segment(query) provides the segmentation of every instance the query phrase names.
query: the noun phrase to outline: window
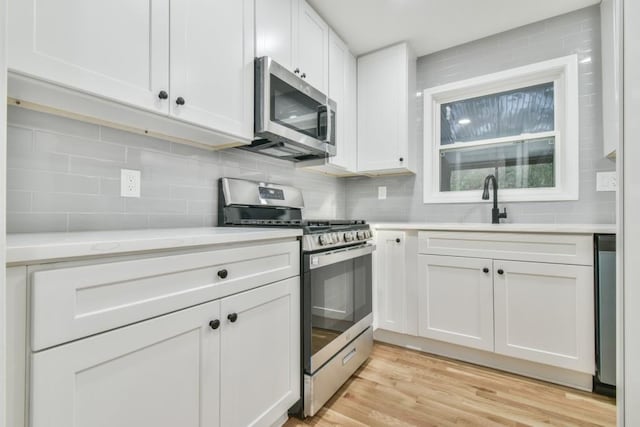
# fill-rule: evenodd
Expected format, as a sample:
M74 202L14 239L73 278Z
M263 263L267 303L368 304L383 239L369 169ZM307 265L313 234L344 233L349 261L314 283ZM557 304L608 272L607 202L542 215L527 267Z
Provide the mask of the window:
M503 201L578 200L578 117L577 56L565 57L425 90L424 95L424 203L481 202L481 192L485 177L491 174L496 175Z

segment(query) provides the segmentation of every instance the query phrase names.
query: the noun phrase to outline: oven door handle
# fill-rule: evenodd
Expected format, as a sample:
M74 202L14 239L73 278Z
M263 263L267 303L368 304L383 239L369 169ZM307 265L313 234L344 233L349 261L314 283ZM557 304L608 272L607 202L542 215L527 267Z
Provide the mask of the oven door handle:
M309 267L311 270L337 263L356 258L370 254L375 250L376 246L372 244L366 244L368 245L354 247L323 253L310 255L310 265Z

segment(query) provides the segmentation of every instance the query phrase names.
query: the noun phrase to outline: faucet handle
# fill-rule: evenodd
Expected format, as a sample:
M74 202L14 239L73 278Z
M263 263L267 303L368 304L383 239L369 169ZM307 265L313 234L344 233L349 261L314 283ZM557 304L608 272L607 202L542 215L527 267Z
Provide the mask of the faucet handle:
M505 206L503 213L499 213L498 218L502 219L507 218L507 211Z

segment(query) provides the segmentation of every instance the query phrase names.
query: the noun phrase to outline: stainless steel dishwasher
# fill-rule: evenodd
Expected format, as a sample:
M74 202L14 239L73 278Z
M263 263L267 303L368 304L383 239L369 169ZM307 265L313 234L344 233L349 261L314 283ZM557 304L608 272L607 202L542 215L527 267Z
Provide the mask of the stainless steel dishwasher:
M596 374L594 378L594 391L598 393L615 396L616 390L616 236L611 234L601 234L595 236L596 262L595 276L596 282L595 290L596 312Z

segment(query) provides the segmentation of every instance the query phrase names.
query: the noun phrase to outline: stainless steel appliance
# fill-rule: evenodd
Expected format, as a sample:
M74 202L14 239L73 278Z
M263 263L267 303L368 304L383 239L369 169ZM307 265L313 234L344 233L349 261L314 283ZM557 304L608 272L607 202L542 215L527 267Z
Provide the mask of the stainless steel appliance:
M336 103L296 74L291 72L268 57L262 57L255 60L255 133L256 139L251 145L240 148L283 159L294 161L307 161L336 155Z
M302 220L302 211L304 204L301 192L293 187L268 183L222 178L219 187L219 202L218 221L220 226L250 226L301 227L303 231L301 259L302 282L301 297L301 363L303 396L291 413L301 417L314 415L370 355L373 344L372 319L372 256L375 246L371 243L372 235L369 225L364 220Z
M615 396L616 386L616 254L616 236L609 234L595 235L596 257L596 290L596 374L594 378L594 392Z

